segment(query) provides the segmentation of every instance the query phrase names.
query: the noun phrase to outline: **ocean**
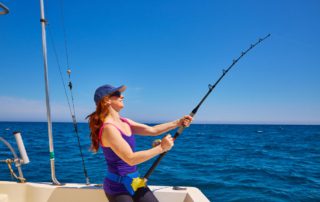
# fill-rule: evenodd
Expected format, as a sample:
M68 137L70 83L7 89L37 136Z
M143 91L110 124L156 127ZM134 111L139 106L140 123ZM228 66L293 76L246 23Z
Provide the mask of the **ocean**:
M193 186L198 188L212 201L275 201L279 202L286 201L320 201L320 125L249 125L193 124L175 141L175 146L164 158L149 179L149 185L180 186ZM20 130L31 162L22 167L25 178L30 182L51 181L50 172L49 151L47 131L47 123L34 123L0 122L0 136L6 139L18 151L12 132ZM62 183L72 182L85 183L81 159L77 140L72 123L53 123L54 144L56 163L56 177ZM91 183L101 184L105 175L106 165L101 150L96 155L89 151L90 142L88 124L79 122L79 134L87 170ZM149 149L155 137L148 137L136 136L137 150ZM1 163L0 168L0 180L12 180L6 164ZM11 158L11 154L4 144L0 141L0 160ZM144 174L155 159L139 165L140 173ZM171 131L172 136L176 131Z

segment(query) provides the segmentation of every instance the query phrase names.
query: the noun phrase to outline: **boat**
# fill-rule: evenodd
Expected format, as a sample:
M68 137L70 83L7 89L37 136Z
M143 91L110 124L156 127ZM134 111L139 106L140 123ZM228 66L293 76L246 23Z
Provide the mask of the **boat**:
M33 183L29 182L25 183L12 182L8 181L0 181L0 202L71 202L86 202L90 201L101 202L108 202L103 190L100 185L92 184L91 185L81 184L68 183L61 186L57 186L50 183L41 182L37 183ZM175 190L170 186L148 186L153 192L157 199L161 202L207 202L209 201L202 192L198 189L194 187L188 187L184 190Z
M24 164L30 163L26 150L23 143L21 133L16 131L14 134L21 157L18 157L13 147L5 139L0 137L0 142L5 144L13 155L13 158L4 160L0 158L0 163L8 163L8 170L18 181L0 181L0 202L60 202L64 201L69 202L86 202L91 201L100 202L104 202L108 201L104 193L102 186L98 184L90 184L87 180L87 184L75 183L67 183L63 184L58 181L55 174L55 164L52 129L50 105L48 85L47 64L46 33L46 21L44 15L44 7L43 0L40 0L42 35L43 55L44 61L46 100L48 127L49 146L51 170L51 176L52 182L26 182L25 176L23 175L22 168ZM184 187L162 186L149 186L149 187L160 202L206 202L210 200L196 187ZM0 10L0 14L9 14L9 9L0 2L0 7L3 11ZM17 176L14 172L15 169L10 166L14 164L19 173Z

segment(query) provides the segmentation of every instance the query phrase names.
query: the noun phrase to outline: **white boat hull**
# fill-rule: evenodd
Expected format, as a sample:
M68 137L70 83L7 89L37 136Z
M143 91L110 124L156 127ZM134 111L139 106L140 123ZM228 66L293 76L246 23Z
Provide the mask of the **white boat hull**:
M88 186L84 184L73 184L69 183L62 186L51 185L50 183L19 183L7 181L0 181L0 202L88 202L92 201L97 202L106 202L108 201L101 186L93 185ZM198 189L194 187L186 187L186 190L173 190L172 187L162 186L149 186L154 193L157 199L161 202L207 202L209 201L202 192Z

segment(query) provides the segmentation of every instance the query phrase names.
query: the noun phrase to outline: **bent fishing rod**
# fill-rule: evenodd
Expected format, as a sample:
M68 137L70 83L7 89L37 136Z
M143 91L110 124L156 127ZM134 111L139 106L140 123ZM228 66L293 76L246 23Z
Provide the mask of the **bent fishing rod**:
M208 91L199 103L192 111L189 115L193 118L196 114L198 110L209 95L217 85L222 79L237 62L245 55L256 46L267 38L272 34L268 34L268 35L264 37L259 39L256 43L250 45L250 47L246 50L247 51L241 52L241 54L238 58L233 60L231 64L227 69L223 69L223 72L219 79L213 84L214 85L209 84L209 89ZM144 179L147 180L153 172L158 165L162 159L167 153L166 151L159 156L147 172L144 176ZM175 134L173 138L175 140L177 139L179 135L181 135L185 128L185 126L180 126L178 130Z

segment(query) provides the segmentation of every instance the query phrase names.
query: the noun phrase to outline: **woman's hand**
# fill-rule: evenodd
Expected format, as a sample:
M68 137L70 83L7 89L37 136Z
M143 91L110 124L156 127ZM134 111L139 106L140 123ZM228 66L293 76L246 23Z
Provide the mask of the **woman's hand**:
M173 147L174 143L174 141L170 134L166 135L162 140L161 143L161 147L163 151L163 152L167 152L168 151Z
M184 116L180 119L178 121L178 127L182 126L187 127L189 127L193 119L190 115L186 115Z

